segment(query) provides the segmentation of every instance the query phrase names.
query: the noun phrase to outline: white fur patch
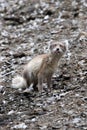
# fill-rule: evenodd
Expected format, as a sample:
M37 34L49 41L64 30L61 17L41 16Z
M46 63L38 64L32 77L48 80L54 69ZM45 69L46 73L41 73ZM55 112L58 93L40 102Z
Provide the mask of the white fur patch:
M18 75L19 76L14 77L12 80L12 88L18 88L16 89L21 88L25 88L26 86L26 82L24 78Z

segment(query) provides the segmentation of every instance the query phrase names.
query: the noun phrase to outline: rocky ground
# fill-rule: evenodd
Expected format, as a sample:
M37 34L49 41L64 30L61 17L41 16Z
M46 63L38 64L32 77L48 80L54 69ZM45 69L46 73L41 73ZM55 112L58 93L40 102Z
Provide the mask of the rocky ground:
M0 130L87 130L87 1L85 0L0 0ZM62 59L60 63L59 68L54 75L52 79L52 93L46 93L46 90L40 97L37 92L25 93L21 91L17 90L11 88L11 81L14 76L21 73L24 65L33 57L38 54L44 53L48 53L48 46L52 40L62 41L69 40L69 47L68 58L66 54Z

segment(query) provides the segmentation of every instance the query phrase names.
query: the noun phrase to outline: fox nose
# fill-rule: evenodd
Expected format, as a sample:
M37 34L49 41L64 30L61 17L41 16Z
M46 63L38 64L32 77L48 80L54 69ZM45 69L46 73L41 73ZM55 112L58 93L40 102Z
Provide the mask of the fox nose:
M59 48L57 48L56 51L59 51Z

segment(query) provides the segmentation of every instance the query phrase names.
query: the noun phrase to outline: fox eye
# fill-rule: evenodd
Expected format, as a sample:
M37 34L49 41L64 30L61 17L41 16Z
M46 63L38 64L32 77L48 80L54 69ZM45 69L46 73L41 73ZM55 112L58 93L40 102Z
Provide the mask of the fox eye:
M60 47L64 47L64 45L60 44Z
M57 46L57 44L53 44L51 45L50 46L51 51L53 48Z

